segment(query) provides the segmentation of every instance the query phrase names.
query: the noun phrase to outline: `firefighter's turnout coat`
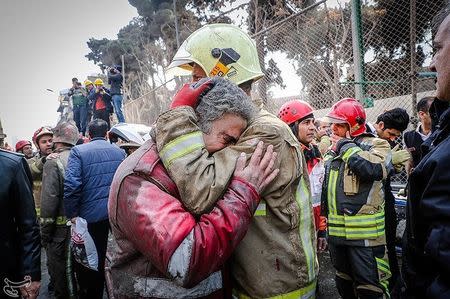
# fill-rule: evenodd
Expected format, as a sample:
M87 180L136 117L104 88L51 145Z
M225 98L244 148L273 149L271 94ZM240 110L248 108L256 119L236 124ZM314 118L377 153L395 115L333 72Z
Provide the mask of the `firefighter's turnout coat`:
M282 295L286 298L310 298L314 296L318 266L316 254L316 242L314 222L307 169L300 145L288 126L275 116L263 110L258 113L241 136L237 144L226 148L210 156L205 147L194 110L189 107L178 107L162 114L156 124L156 143L162 160L171 177L177 185L182 201L188 210L197 215L208 212L225 191L235 168L237 158L242 151L250 155L254 150L258 141L262 141L267 145L272 144L278 155L275 167L280 168L280 173L266 188L262 193L262 200L255 214L247 234L235 250L232 262L232 273L235 283L235 294L240 298L265 298Z
M109 218L114 239L108 246L106 277L109 294L116 298L224 298L221 268L246 232L259 202L259 195L249 183L237 177L233 177L226 192L210 212L197 218L185 209L179 199L179 194L176 186L167 173L158 155L155 144L150 139L135 152L122 162L115 175L111 187L108 206Z
M365 247L381 245L385 245L384 216L384 185L387 174L387 166L390 160L390 147L388 142L367 133L352 140L346 139L339 140L336 152L329 151L325 158L325 181L322 192L322 205L325 209L328 218L329 242Z

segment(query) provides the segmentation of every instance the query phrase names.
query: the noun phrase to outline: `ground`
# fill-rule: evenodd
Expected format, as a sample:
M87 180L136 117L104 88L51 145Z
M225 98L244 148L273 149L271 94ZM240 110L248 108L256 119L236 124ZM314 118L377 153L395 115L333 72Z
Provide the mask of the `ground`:
M319 281L318 293L317 294L316 299L334 299L339 298L335 285L334 280L334 270L332 266L330 257L328 252L319 255L320 270L319 277L318 281ZM47 288L49 280L48 272L46 264L46 257L45 252L46 251L42 250L42 262L41 266L42 272L42 278L39 299L53 299L55 296L50 295ZM107 298L106 293L103 298L105 299Z

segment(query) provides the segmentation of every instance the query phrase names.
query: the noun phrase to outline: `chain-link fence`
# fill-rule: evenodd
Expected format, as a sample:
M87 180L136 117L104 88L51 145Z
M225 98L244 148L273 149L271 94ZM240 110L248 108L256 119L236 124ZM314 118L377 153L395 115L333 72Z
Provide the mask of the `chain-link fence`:
M253 86L253 96L262 100L268 110L275 113L282 104L291 99L299 99L307 101L317 110L316 117L320 117L326 114L333 103L344 97L355 97L367 106L368 121L374 122L377 116L387 110L397 107L405 108L413 119L409 129L414 128L417 123L415 105L422 97L432 95L435 88L433 75L427 70L431 60L432 53L431 40L431 19L443 5L444 0L371 0L363 1L357 0L321 1L293 1L299 4L299 9L291 6L284 12L285 19L275 18L270 22L258 20L252 25L248 18L244 24L241 17L237 25L255 32L252 36L256 41L265 76ZM150 124L165 109L182 79L177 78L169 84L165 84L143 96L124 105L127 119L134 122ZM256 4L252 1L241 7L240 14L265 15L260 11L256 14L250 10ZM393 179L399 183L405 183L407 177L403 174ZM271 9L275 11L283 10L283 5Z

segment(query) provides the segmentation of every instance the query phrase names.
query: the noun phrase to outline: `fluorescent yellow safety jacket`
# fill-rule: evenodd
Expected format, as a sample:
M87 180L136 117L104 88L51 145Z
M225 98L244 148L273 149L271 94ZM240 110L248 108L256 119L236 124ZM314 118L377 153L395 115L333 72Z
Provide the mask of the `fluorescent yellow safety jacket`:
M299 143L287 125L273 115L265 111L259 112L241 136L237 144L224 149L210 156L205 147L194 110L189 107L178 107L162 114L157 121L154 134L161 159L178 188L182 201L188 210L197 215L208 212L224 192L234 171L236 160L241 152L249 154L253 152L258 141L263 141L266 145L272 144L278 155L275 167L280 168L280 172L276 179L262 192L262 201L256 212L247 234L235 250L233 258L232 274L236 283L235 293L242 298L269 298L283 295L287 298L314 298L316 278L318 269L316 250L315 232L307 168Z
M376 138L372 135L366 134L357 137L353 140L343 139L337 143L337 152L329 152L325 158L325 178L322 193L322 205L328 218L328 227L330 242L358 246L370 246L385 245L384 185L387 174L387 166L390 162L391 152L389 144L386 140Z

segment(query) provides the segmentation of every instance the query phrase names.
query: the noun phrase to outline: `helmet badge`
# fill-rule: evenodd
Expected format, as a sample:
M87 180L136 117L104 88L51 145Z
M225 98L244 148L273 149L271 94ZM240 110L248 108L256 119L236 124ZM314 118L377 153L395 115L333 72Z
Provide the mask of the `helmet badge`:
M231 77L237 73L234 67L227 66L236 62L240 59L240 55L234 49L230 48L218 49L220 48L213 48L211 51L211 55L218 60L215 65L210 72L210 77L218 76L222 77L227 75L227 77ZM231 73L230 70L234 70Z

